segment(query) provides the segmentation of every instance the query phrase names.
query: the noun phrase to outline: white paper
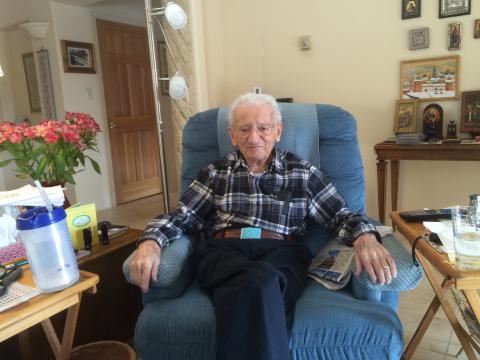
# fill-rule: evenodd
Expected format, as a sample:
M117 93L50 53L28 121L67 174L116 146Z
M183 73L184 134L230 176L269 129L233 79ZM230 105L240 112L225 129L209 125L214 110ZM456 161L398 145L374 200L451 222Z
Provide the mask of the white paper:
M437 233L442 243L442 248L445 253L450 254L454 254L455 252L453 232L453 226L451 220L443 220L439 222L423 222L423 224L429 231Z
M20 188L14 190L8 191L4 191L0 192L0 206L14 205L15 206L46 206L38 190L34 187L30 185L27 185ZM65 200L65 199L62 187L58 185L59 186L47 187L44 188L46 192L48 197L54 206L62 206Z
M375 226L377 231L383 239L383 237L385 237L390 234L393 233L393 228L389 226Z

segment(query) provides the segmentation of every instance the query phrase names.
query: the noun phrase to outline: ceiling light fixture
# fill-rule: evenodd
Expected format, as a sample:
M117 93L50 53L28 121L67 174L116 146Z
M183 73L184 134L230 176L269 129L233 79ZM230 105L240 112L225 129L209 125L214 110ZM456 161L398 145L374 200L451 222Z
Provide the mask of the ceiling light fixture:
M49 22L26 22L18 25L18 27L27 32L35 39L44 39L48 31L49 26Z

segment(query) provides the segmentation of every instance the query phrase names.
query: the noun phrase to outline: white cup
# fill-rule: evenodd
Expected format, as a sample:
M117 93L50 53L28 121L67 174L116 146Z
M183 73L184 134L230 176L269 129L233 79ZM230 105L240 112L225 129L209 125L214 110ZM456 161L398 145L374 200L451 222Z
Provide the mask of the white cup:
M480 208L476 206L458 206L452 209L452 216L454 239L456 258L456 264L460 269L469 270L480 270Z

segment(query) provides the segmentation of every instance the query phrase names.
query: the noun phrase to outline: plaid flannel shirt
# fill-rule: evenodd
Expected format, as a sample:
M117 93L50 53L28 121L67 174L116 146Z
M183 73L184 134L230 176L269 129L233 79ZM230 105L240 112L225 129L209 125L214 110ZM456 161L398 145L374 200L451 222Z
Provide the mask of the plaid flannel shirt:
M366 217L351 212L347 207L345 201L334 186L320 170L292 153L274 149L272 160L267 171L262 174L251 174L245 160L239 151L230 154L218 161L203 168L197 177L181 197L178 208L173 212L158 216L149 223L139 240L156 239L162 248L181 235L182 231L195 232L207 226L213 226L213 232L228 227L256 227L275 232L297 236L304 235L308 217L322 224L335 233L338 240L348 245L352 244L354 239L364 233L376 233L375 228ZM291 193L290 201L285 205L279 194Z

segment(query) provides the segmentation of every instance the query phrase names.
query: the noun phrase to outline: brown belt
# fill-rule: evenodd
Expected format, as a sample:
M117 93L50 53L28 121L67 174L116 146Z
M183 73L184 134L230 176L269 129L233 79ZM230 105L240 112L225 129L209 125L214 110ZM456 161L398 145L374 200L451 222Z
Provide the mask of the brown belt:
M215 239L221 239L232 238L241 239L241 228L228 228L224 229L218 231L214 233L212 237ZM291 241L295 239L295 237L291 235L286 235L276 232L261 229L260 239L267 239L286 240Z

